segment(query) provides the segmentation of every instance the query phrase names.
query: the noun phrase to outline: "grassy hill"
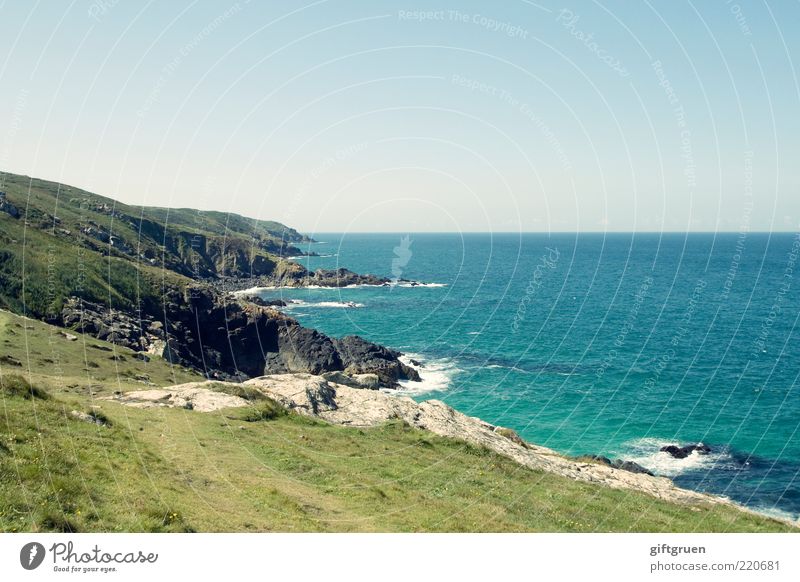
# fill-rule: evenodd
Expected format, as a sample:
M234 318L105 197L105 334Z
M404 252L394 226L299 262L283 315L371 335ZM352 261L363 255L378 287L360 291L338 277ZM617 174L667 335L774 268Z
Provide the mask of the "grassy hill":
M39 318L54 317L60 310L66 297L72 295L131 311L157 309L164 285L181 286L191 279L227 276L243 277L270 274L282 256L300 254L300 250L291 245L309 241L295 230L276 222L256 220L233 214L193 210L130 206L77 188L12 174L5 174L0 200L0 307Z
M640 531L788 531L787 525L725 506L686 506L659 501L647 495L612 489L526 469L490 451L393 422L369 430L335 426L292 414L246 408L204 413L181 409L137 409L101 398L114 392L195 380L200 377L157 358L142 363L131 351L77 333L71 340L58 328L0 311L0 407L0 531ZM72 412L90 414L107 426L76 419Z

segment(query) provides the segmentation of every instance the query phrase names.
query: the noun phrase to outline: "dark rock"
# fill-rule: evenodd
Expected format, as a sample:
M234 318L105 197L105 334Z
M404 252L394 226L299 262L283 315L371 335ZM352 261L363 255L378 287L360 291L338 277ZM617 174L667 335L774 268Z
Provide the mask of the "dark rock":
M19 211L7 198L5 192L0 192L0 212L8 213L12 218L19 219L20 215Z
M197 369L210 378L235 381L272 373L308 373L318 375L328 372L343 372L350 376L373 374L372 380L356 379L363 387L373 388L376 381L383 387L398 387L398 380L420 380L417 371L399 361L399 352L374 344L356 336L340 339L333 339L315 330L301 326L297 321L273 309L217 291L210 285L194 284L182 289L166 287L163 294L163 307L134 315L73 297L67 300L61 314L61 325L134 350L136 359L147 361L155 353L174 364Z
M652 472L638 464L632 461L626 461L618 459L611 462L611 466L618 469L627 471L633 473L640 474L644 474L654 476Z
M711 452L711 448L703 443L699 443L697 444L691 444L681 447L674 445L665 446L660 448L660 451L670 454L673 458L682 459L687 457L694 452L701 454L707 454Z
M590 455L588 458L607 466L617 469L639 474L644 474L654 476L652 472L635 462L619 459L612 460L607 457L599 455Z
M247 295L242 298L247 301L263 307L286 307L287 305L286 301L279 299L266 300L254 295Z
M604 456L596 455L590 455L589 458L596 461L608 466L612 466L612 461L608 458Z
M348 386L349 387L360 389L377 389L381 387L380 380L376 374L367 374L351 376L341 371L324 372L322 375L327 381Z
M300 372L318 375L327 371L337 371L343 369L342 361L332 339L313 329L292 325L280 329L277 348L278 355L267 360L264 373Z
M359 374L370 373L378 376L382 384L392 387L397 386L398 380L405 380L420 381L419 373L413 368L399 361L400 353L385 347L367 341L357 336L347 336L340 339L334 339L333 341L340 355L345 371L350 374Z

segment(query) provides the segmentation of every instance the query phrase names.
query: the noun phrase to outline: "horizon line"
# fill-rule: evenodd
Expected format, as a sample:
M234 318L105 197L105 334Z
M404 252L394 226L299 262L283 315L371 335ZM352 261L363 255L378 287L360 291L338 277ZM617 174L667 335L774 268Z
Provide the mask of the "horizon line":
M800 228L796 230L755 230L747 231L729 230L707 231L651 231L647 230L625 231L595 231L591 230L579 231L421 231L403 230L369 231L350 230L346 231L308 231L294 227L290 227L307 236L330 234L334 235L351 234L515 234L539 234L546 235L567 234L571 235L590 234L620 235L655 234L684 235L699 234L717 235L722 234L754 235L777 234L800 234Z

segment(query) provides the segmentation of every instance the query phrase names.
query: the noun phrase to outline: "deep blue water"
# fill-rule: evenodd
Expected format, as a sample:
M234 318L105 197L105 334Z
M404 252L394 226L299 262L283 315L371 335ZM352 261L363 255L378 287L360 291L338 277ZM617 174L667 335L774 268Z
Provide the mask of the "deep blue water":
M515 429L526 439L568 454L595 453L635 460L685 487L721 494L761 510L800 516L800 333L797 326L800 309L800 240L795 234L745 234L677 234L411 234L409 246L396 234L316 234L321 242L307 247L323 256L299 260L310 268L342 266L360 272L410 279L443 286L263 291L262 295L297 301L286 310L304 323L332 335L358 334L423 359L423 384L407 387L416 399L439 398L462 412ZM663 444L700 442L710 445L714 453L679 461L657 451Z

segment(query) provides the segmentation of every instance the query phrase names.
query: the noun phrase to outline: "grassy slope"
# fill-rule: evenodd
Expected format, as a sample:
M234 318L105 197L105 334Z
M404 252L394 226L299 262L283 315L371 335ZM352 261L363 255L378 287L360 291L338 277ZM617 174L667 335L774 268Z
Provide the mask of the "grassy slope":
M281 239L298 243L304 238L293 229L272 221L260 221L233 214L192 210L129 206L73 187L11 174L4 174L6 198L20 210L22 218L15 219L0 211L0 307L41 318L59 314L65 297L75 295L129 310L137 308L137 298L147 311L159 302L163 284L178 286L186 284L189 276L208 276L213 271L226 274L251 272L250 261L263 270L276 262L276 256L263 248L281 244ZM108 233L127 245L127 250L116 248L81 231L88 227ZM203 247L194 247L194 235L202 235ZM169 249L164 246L166 235L170 243Z
M134 376L145 372L154 385L199 379L156 358L146 364L134 360L127 351L84 336L69 342L55 328L0 311L0 381L4 387L0 392L0 531L76 530L81 531L708 531L784 531L785 525L727 507L687 507L657 501L649 496L595 486L527 469L493 453L396 423L366 430L336 427L294 415L279 415L272 420L252 422L253 408L236 409L207 414L179 409L135 409L95 398L115 390L142 389ZM46 386L54 397L47 400L27 399L10 392L14 374L29 375L35 385ZM108 428L71 418L71 411L100 411L113 422ZM122 362L109 358L114 354L127 356ZM46 358L60 362L55 368Z
M0 310L0 371L6 374L22 374L36 385L60 392L73 392L79 394L107 395L116 390L126 391L145 388L149 385L162 386L178 383L204 380L202 376L193 371L172 365L159 357L151 356L149 363L138 360L132 350L104 342L83 334L67 332L79 339L72 341L67 339L62 329Z

